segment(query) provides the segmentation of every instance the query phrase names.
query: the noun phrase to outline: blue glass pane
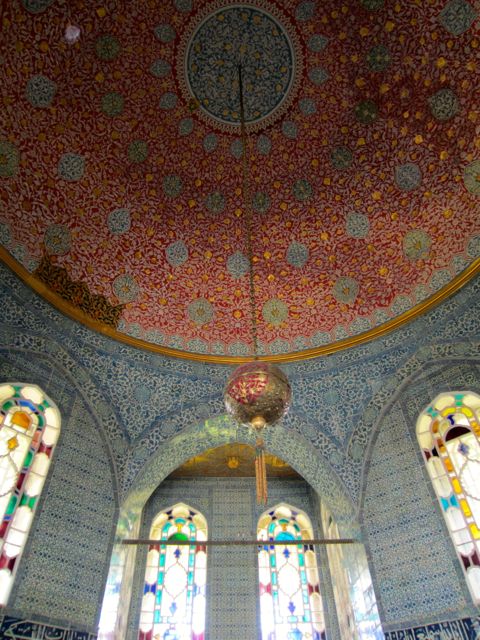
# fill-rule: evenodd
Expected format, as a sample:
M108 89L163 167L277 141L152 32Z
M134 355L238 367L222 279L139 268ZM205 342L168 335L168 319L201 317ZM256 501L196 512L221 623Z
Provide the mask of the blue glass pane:
M284 541L294 541L295 537L290 533L285 531L282 531L276 535L275 540Z

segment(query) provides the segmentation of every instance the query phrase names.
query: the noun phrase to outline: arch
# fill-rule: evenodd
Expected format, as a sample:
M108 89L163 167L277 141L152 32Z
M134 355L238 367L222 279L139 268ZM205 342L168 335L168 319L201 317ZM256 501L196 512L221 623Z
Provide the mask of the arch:
M179 637L191 640L205 640L206 578L206 545L163 545L160 541L182 542L207 540L208 531L206 519L200 512L183 503L178 503L159 512L153 520L150 530L150 539L159 540L159 544L151 544L148 549L144 591L141 609L138 640L150 640L157 637Z
M474 602L480 605L480 395L467 391L453 391L440 394L419 415L416 426L417 439L437 498Z
M6 606L37 506L60 432L61 421L59 409L38 386L21 383L0 384L0 540L1 544L0 565L0 606Z
M275 507L267 510L260 516L257 526L257 539L266 542L259 547L258 557L260 592L260 611L262 640L271 640L275 638L295 638L310 637L314 640L326 640L325 623L316 555L313 545L302 544L302 540L314 539L312 522L306 512L281 502ZM299 545L270 545L270 541L284 541L293 542L299 540Z

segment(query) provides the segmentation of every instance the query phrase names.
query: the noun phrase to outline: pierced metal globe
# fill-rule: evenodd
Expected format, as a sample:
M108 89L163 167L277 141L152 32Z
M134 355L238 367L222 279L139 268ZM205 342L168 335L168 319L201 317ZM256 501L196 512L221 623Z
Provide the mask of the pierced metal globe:
M224 396L224 400L227 412L231 415L240 423L254 428L259 431L268 425L273 425L287 413L291 400L291 387L285 374L276 366L267 362L256 361L237 367L228 380Z

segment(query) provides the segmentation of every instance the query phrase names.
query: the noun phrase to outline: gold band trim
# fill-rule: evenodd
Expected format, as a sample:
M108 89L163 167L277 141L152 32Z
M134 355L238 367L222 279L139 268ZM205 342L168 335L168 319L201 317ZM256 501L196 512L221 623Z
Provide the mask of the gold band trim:
M92 319L83 312L67 302L24 268L8 251L0 246L0 260L5 264L26 284L66 316L81 323L91 329L108 337L131 346L147 350L166 356L209 363L226 364L236 364L252 361L251 357L225 356L193 353L154 344L122 333ZM458 291L463 286L480 273L480 258L477 258L461 273L427 299L416 305L407 311L379 326L357 335L329 344L292 353L266 356L265 360L272 362L294 362L329 355L345 349L363 344L391 332L430 310Z

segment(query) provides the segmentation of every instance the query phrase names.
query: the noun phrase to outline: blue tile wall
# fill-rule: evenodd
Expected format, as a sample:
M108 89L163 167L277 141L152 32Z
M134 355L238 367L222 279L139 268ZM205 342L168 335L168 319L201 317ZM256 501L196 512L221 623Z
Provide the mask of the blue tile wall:
M261 508L256 505L255 482L253 478L186 478L163 481L145 506L140 537L148 537L151 523L158 512L179 502L183 502L203 513L207 520L209 538L233 540L240 538L255 539L258 518L264 510L281 502L286 502L306 511L315 520L315 509L308 484L304 481L269 479L269 498L267 507ZM257 638L258 602L258 586L256 547L216 547L209 550L207 573L207 636L209 640L253 640ZM140 603L144 577L147 549L142 547L137 555L128 638L134 640L137 636Z
M292 464L327 503L344 530L354 530L360 512L363 535L368 544L381 615L387 632L411 629L440 621L455 621L475 615L441 517L427 482L412 430L417 414L435 394L454 386L480 391L477 364L480 360L480 279L475 279L447 301L420 318L375 341L326 357L283 366L292 383L294 397L292 409L280 428L268 434L268 448ZM69 320L29 289L4 266L0 264L0 298L9 302L3 306L0 321L0 379L38 383L57 403L66 419L62 437L69 452L58 472L53 467L52 484L59 496L65 479L66 495L77 500L73 487L79 486L85 501L76 508L78 519L87 521L89 506L99 499L105 519L95 516L95 526L104 527L105 548L92 541L92 555L106 567L116 504L143 503L166 474L196 452L231 441L249 442L248 438L223 416L222 390L230 367L173 359L120 344ZM59 623L79 622L79 629L93 630L104 581L88 562L76 575L80 591L85 588L85 600L70 604L61 593L67 583L60 581L54 606L38 582L47 561L40 555L43 545L50 555L46 493L40 505L13 596L11 615L42 620L46 610ZM80 477L72 461L81 456L68 436L70 418L73 430L90 434L85 456L89 458L98 496L87 479ZM54 495L51 499L60 527L73 525L59 511L66 503ZM38 601L29 600L28 584L39 589ZM65 567L55 560L54 570L65 576ZM386 551L395 542L395 562ZM391 437L398 443L396 453L391 449ZM439 591L443 575L444 593ZM73 553L76 563L84 561Z

